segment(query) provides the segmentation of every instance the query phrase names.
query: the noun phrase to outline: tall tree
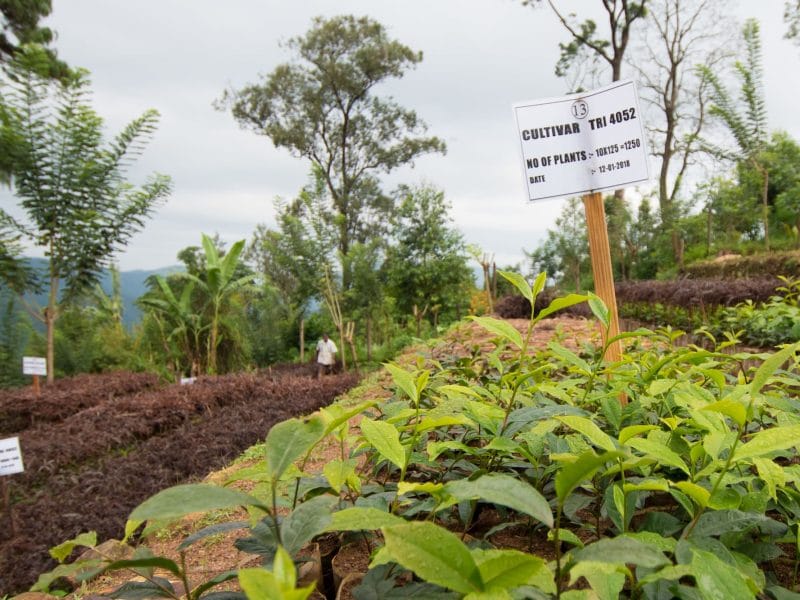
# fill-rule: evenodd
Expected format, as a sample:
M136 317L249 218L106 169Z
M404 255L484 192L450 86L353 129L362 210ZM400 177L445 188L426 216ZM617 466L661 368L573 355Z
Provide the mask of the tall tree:
M768 193L769 187L769 173L763 160L763 153L768 140L767 113L762 81L763 71L761 56L760 28L757 20L749 19L745 24L742 31L746 49L744 61L736 61L733 68L740 83L739 97L734 99L716 72L706 65L700 65L699 70L711 85L711 95L713 103L710 109L712 115L721 120L732 136L737 147L734 152L715 146L709 147L718 157L747 162L761 177L761 188L762 220L765 248L770 250Z
M60 304L60 286L64 284L64 298L75 297L95 283L114 253L126 245L133 234L144 226L145 220L158 202L164 200L170 192L171 182L167 176L155 175L138 188L126 181L127 170L155 131L158 113L151 109L132 122L108 145L103 144L103 122L88 104L89 82L86 72L79 70L63 81L54 81L43 77L25 61L39 59L24 52L22 57L11 66L12 76L8 77L6 100L9 114L2 138L4 149L14 154L13 175L14 191L27 217L20 230L35 244L44 248L48 261L47 281L49 286L48 305L40 316L46 325L48 381L54 378L54 331Z
M469 268L465 244L460 234L452 227L448 213L449 207L442 191L429 186L401 187L398 193L402 199L393 226L393 236L395 243L388 249L387 262L388 279L392 295L396 298L398 308L406 314L411 314L416 306L419 312L426 308L432 323L438 314L453 316L466 295L472 283L472 274Z
M597 72L590 66L597 63L611 69L611 82L621 79L625 56L631 36L633 26L647 14L648 0L633 1L629 0L601 0L608 26L606 34L599 33L597 23L591 17L579 23L574 14L566 15L556 5L553 0L546 0L549 6L572 38L569 42L559 44L561 52L555 71L557 76L570 78L573 89L577 90L583 87L583 79L589 75L596 79ZM523 4L531 6L540 4L542 0L523 0Z
M226 92L219 105L231 109L234 117L242 126L269 137L275 145L309 161L317 168L329 194L339 231L337 244L342 262L342 279L345 290L350 287L351 277L344 258L350 251L353 230L360 221L365 207L375 199L374 176L412 162L420 155L431 152L444 152L445 146L439 138L422 136L427 128L414 111L405 109L390 99L378 97L373 91L376 85L390 78L398 78L422 60L422 55L397 41L390 39L382 25L366 17L340 16L327 19L316 17L309 31L303 36L291 39L286 46L295 54L295 62L280 65L259 83Z
M44 53L46 60L41 64L43 71L47 76L59 78L66 76L69 70L66 64L58 59L55 50L49 47L55 37L54 32L49 28L40 25L40 20L49 15L52 9L52 0L0 0L0 63L7 63L20 53L21 49L25 46L34 44L40 46Z
M784 20L787 25L787 30L785 37L792 40L796 43L800 43L800 0L786 0L784 10Z
M685 178L697 154L703 150L700 136L707 123L707 106L709 102L709 82L699 74L696 65L701 64L712 71L728 54L732 24L720 0L650 0L647 27L642 30L641 43L635 45L637 60L632 63L642 87L644 102L651 108L649 121L651 152L661 160L658 175L658 195L661 223L671 240L674 259L680 266L682 262L683 244L677 225L680 196Z

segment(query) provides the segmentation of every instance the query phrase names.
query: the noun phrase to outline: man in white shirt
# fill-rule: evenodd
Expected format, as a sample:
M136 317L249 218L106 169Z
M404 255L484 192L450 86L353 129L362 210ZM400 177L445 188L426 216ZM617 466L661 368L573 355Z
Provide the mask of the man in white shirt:
M322 375L323 371L327 374L331 373L335 362L335 356L338 351L337 347L333 341L328 337L327 333L323 333L323 337L318 343L316 349L317 373L318 378Z

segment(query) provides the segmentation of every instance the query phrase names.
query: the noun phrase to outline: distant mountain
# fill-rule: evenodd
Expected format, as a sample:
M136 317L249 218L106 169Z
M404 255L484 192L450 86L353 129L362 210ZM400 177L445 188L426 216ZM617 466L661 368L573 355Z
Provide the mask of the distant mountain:
M126 327L130 328L141 320L141 312L134 302L148 290L144 282L152 275L160 275L165 276L186 270L182 265L173 265L166 267L150 270L120 271L120 283L123 302L123 322ZM112 287L110 271L106 271L100 279L101 286L106 293L110 295ZM28 258L30 265L43 272L47 266L47 260L42 258ZM29 299L34 301L40 306L44 306L47 302L47 292L43 290L42 294L30 295Z

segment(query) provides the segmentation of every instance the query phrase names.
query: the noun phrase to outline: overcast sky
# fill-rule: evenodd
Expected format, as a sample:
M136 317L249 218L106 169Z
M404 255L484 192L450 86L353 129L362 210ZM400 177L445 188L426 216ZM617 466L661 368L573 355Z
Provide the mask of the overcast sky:
M250 237L257 223L273 224L273 197L292 197L306 183L310 165L274 147L268 138L240 130L229 113L216 112L211 104L228 87L242 87L291 57L278 42L306 32L314 15L368 15L386 26L391 36L425 55L422 62L406 76L376 89L415 111L448 146L448 154L419 158L414 169L401 169L385 180L388 190L398 183L428 182L442 188L453 207L452 217L467 241L495 254L500 266L523 261L522 247L531 251L553 225L564 200L529 203L523 184L511 106L516 102L566 94L566 83L553 75L559 43L568 37L548 8L524 8L518 0L270 0L53 0L53 14L47 23L57 31L58 54L71 65L86 67L91 73L95 109L106 120L109 136L148 108L156 108L162 115L158 132L135 169L139 180L154 170L168 174L174 179L174 193L118 259L123 270L155 268L177 263L176 252L189 245L199 245L201 232L218 233L227 243ZM752 15L761 21L770 126L800 137L796 95L800 86L800 50L783 39L782 0L743 0L735 11L739 20ZM597 0L560 1L566 10L588 10ZM0 200L7 210L13 201L6 192Z

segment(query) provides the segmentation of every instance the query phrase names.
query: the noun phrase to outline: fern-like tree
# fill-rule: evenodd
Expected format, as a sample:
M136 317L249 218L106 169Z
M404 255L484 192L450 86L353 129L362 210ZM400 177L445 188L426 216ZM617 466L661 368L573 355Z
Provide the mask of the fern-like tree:
M768 134L766 104L762 85L763 71L761 55L760 29L757 20L749 19L743 27L743 36L745 44L745 57L734 64L734 71L740 82L739 96L734 97L715 72L707 66L698 67L700 73L710 83L712 103L710 110L711 115L721 120L733 137L737 148L734 152L715 146L709 145L709 149L719 158L746 162L761 176L761 198L765 248L769 250L770 245L769 230L769 205L768 201L769 173L764 158L764 151L769 140Z
M103 142L103 121L89 105L90 88L87 72L80 70L59 81L44 76L41 61L49 58L34 49L27 49L9 66L3 98L7 111L1 138L3 151L11 155L13 189L27 218L18 228L34 244L43 248L48 260L46 279L49 290L47 307L36 314L46 325L48 383L54 379L54 329L63 303L77 297L96 283L113 255L127 244L133 234L144 226L145 220L157 204L169 195L172 183L167 176L155 174L138 188L127 181L127 171L156 129L159 114L151 109L131 122L109 143Z
M342 266L342 281L345 292L351 285L351 273L346 259L354 242L353 233L384 198L375 192L374 179L377 174L390 172L429 152L443 152L446 144L437 137L424 137L426 126L414 111L405 109L390 99L377 96L374 89L384 81L399 77L422 60L422 54L390 38L382 25L366 17L339 16L326 19L318 16L305 36L292 38L287 45L296 58L293 62L280 65L261 82L228 92L219 105L231 108L234 117L242 126L269 137L275 145L309 161L323 180L338 231L336 243Z

